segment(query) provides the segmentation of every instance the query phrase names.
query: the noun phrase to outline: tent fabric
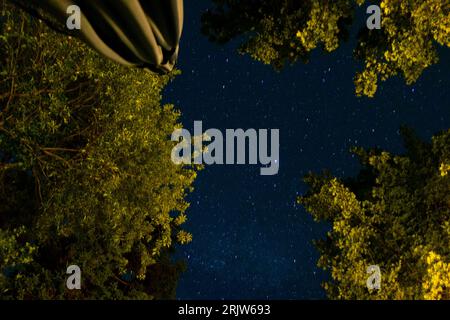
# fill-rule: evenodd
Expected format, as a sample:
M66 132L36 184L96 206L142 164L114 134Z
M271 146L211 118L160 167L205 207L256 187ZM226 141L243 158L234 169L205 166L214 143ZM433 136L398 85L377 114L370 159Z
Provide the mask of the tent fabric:
M183 0L53 0L38 0L39 6L65 25L68 18L67 8L72 5L77 5L81 11L81 29L74 32L82 39L99 52L108 58L125 65L144 68L161 73L166 73L172 70L178 57L179 43L182 31L183 21Z

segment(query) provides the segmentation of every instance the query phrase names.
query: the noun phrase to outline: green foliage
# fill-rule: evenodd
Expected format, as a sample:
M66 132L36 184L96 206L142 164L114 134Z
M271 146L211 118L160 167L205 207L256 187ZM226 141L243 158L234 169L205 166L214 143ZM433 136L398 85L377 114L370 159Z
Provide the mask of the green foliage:
M445 169L450 162L450 130L434 136L431 143L421 142L410 130L402 130L407 151L404 155L393 155L385 151L355 149L354 152L360 157L363 167L357 178L342 181L327 174L319 175L310 174L306 180L310 187L309 193L297 199L316 220L327 221L333 226L324 240L317 241L317 246L321 254L318 265L331 272L332 280L325 284L325 288L330 298L337 299L450 299L450 177ZM370 292L366 286L367 275L366 270L369 265L379 265L382 272L382 281L381 290Z
M203 14L203 31L212 41L225 42L242 35L244 39L239 52L251 55L253 58L280 70L286 62L307 61L310 52L320 46L327 52L336 50L342 40L348 37L348 25L352 22L355 9L362 5L369 5L365 0L344 0L330 1L326 0L308 1L285 0L281 1L229 0L215 0L216 8ZM427 68L438 62L437 45L450 47L450 0L428 0L424 1L408 0L383 0L378 3L382 9L382 30L368 30L365 25L361 27L357 47L354 52L355 57L363 63L364 69L355 75L355 91L358 96L374 97L379 83L397 75L403 76L407 84L413 84Z
M438 62L437 45L450 47L450 1L446 0L407 1L395 0L385 0L380 3L383 12L382 27L382 32L365 32L361 34L356 56L364 61L365 69L356 75L355 82L357 95L375 96L379 80L384 81L393 76L402 75L407 84L413 84L428 67Z
M196 168L177 166L170 161L170 152L174 145L169 138L177 124L179 113L170 105L160 106L161 91L174 75L160 76L141 70L126 68L103 59L78 40L52 31L43 23L0 1L0 8L5 8L0 30L0 295L2 299L96 299L165 298L172 297L181 266L170 262L170 251L176 243L188 243L192 236L179 228L186 220L184 213L189 204L184 199L196 176ZM79 265L82 271L82 290L65 290L66 268L72 264Z
M213 41L223 43L242 35L245 39L240 49L241 53L248 54L257 60L273 66L279 71L287 62L293 63L299 60L306 62L310 51L322 42L327 50L331 51L335 49L340 39L344 38L346 34L343 27L352 13L350 0L329 1L323 0L318 1L272 0L268 1L236 0L215 0L216 6L215 10L208 11L202 16L203 32ZM329 17L333 18L331 22L326 21Z

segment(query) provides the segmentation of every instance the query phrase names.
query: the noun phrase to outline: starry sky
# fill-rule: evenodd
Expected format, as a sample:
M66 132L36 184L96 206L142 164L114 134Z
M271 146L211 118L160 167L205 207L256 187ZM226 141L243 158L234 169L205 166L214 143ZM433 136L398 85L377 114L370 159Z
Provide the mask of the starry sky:
M200 14L213 5L207 0L187 0L185 4L185 22L178 67L183 72L164 90L164 103L173 103L182 113L181 122L192 133L194 120L203 120L203 129L216 128L221 130L241 128L280 129L280 167L277 176L260 176L260 165L208 165L199 175L195 183L195 191L187 197L191 205L187 212L189 220L185 227L194 237L192 244L178 248L177 258L186 259L188 269L181 277L176 296L181 299L322 299L326 297L320 283L327 279L327 274L316 267L318 255L311 240L323 237L328 229L328 225L316 223L302 207L296 204L296 197L308 190L301 178L310 171L319 172L325 167L338 177L356 175L360 164L349 152L351 146L378 147L396 153L404 151L398 129L403 124L415 129L421 138L428 139L438 131L448 128L450 123L450 90L450 53L442 49L440 63L428 69L416 84L408 87L402 79L392 79L381 85L375 99L357 98L354 94L353 77L358 67L351 54L355 44L351 39L333 53L314 52L308 64L297 64L278 73L272 69L235 52L239 41L220 46L209 42L200 32ZM362 24L364 16L359 15Z

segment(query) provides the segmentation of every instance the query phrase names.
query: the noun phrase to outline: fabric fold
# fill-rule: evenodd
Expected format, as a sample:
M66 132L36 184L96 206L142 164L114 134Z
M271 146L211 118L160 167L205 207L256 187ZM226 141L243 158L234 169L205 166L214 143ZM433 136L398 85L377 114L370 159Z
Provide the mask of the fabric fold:
M72 31L101 54L110 59L125 65L146 68L159 73L166 73L171 71L177 61L183 22L183 0L47 0L39 0L37 5L65 25L68 18L67 8L72 5L78 6L81 11L81 29Z

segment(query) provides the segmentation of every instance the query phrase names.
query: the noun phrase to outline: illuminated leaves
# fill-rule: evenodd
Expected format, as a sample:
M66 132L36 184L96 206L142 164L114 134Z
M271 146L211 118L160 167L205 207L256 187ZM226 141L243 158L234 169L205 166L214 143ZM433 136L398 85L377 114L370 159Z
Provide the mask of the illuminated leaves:
M366 0L308 1L295 1L291 0L251 2L226 0L216 1L216 9L206 12L203 17L203 30L212 41L225 42L242 35L244 40L240 49L241 53L248 54L256 60L271 65L279 71L287 62L293 63L299 60L307 62L311 51L317 48L322 48L327 52L335 51L348 35L348 26L354 18L355 10L360 6L365 6L369 4ZM362 62L363 69L356 74L354 79L356 96L374 97L381 81L397 76L403 77L406 83L410 85L417 81L426 69L438 62L437 46L449 47L450 43L450 0L428 0L424 1L384 0L379 4L382 10L382 30L367 30L365 23L361 28L358 39L358 44L354 52L355 58Z
M416 1L385 0L380 3L383 11L382 27L380 31L371 32L365 37L360 38L356 56L365 62L365 69L355 76L356 95L374 97L379 80L384 81L391 77L399 75L403 77L407 84L413 84L421 76L425 69L438 62L437 44L449 47L450 27L450 2L438 0Z
M439 168L440 172L440 174L442 177L446 177L450 171L450 165L448 164L442 163Z
M340 0L338 1L316 1L312 2L308 19L304 28L298 31L296 35L304 49L308 52L316 48L319 44L323 46L326 51L330 52L336 50L339 45L339 35L341 31L340 28L339 23L342 19L346 19L350 17L352 12L351 1Z
M332 280L327 282L324 286L330 298L339 299L450 299L450 249L450 180L445 173L448 168L445 164L450 155L450 130L434 136L430 145L422 142L408 130L402 130L407 151L405 155L393 155L387 152L357 149L353 151L360 157L363 167L357 178L342 180L328 176L309 175L305 180L310 186L309 193L297 199L316 220L329 222L331 227L326 239L315 242L321 254L318 265L331 272ZM379 265L382 272L381 291L369 291L366 287L366 267L374 264Z
M433 300L450 299L450 263L444 262L442 257L434 252L432 250L426 258L427 269L425 278L422 284L422 287L424 291L424 299Z
M9 271L0 277L1 298L84 299L157 298L172 291L178 275L166 260L175 243L185 244L192 240L192 236L181 229L186 219L185 211L189 205L184 198L191 189L197 171L191 167L174 165L170 160L170 153L174 145L169 136L178 124L179 112L170 105L160 106L161 90L178 72L165 77L141 70L126 68L106 60L75 39L52 32L41 23L5 4L6 12L6 27L17 31L12 33L1 29L0 46L0 144L0 272ZM64 291L64 273L68 264L79 264L83 272L83 290L76 293ZM159 292L150 291L157 287Z

